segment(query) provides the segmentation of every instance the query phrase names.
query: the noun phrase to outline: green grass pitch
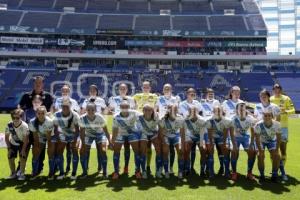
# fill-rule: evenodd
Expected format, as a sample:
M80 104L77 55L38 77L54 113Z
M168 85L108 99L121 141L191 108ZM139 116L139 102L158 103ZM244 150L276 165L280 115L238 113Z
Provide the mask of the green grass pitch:
M300 143L300 119L291 119L289 124L290 130L288 148L288 155L286 167L289 178L289 182L275 184L268 181L262 185L256 182L250 182L245 179L246 167L246 155L242 151L238 164L239 180L235 183L223 179L219 177L212 181L200 178L198 175L179 181L176 177L172 177L168 180L162 179L158 180L152 177L147 180L136 181L133 175L133 156L131 156L130 173L129 177L122 176L118 181L103 180L95 174L97 166L96 155L95 149L92 151L90 163L89 177L84 180L73 181L68 178L61 181L47 181L46 177L48 172L47 159L45 161L45 166L44 173L36 181L29 181L28 177L26 181L20 182L15 180L9 181L4 179L9 175L9 171L6 154L6 149L0 149L0 200L17 200L30 199L53 200L82 200L86 199L93 200L106 199L110 200L115 199L138 199L142 200L147 199L205 199L210 200L214 199L221 200L253 200L257 200L262 199L266 200L285 199L293 200L300 199L300 163L299 159ZM3 132L6 124L9 119L9 115L0 115L0 132ZM110 174L113 170L112 159L112 152L108 150L108 169ZM271 171L269 155L266 152L266 174ZM26 173L29 174L31 170L31 155L27 163ZM195 168L199 171L199 154L198 152ZM258 175L257 165L255 165L254 175ZM153 154L152 167L152 171L154 168L154 155ZM80 164L78 174L82 173ZM111 119L108 119L108 124L111 125ZM219 166L217 161L215 167ZM123 161L123 155L120 160Z

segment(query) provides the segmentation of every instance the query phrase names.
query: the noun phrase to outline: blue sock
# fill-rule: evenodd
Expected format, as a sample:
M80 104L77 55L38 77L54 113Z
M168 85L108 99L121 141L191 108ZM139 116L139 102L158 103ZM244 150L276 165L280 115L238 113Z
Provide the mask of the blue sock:
M66 158L67 162L66 167L68 169L70 169L71 162L72 158L72 154L71 150L67 148L66 151L67 149L66 154Z
M113 156L113 161L115 173L119 173L119 165L120 153L114 153Z
M187 159L189 160L185 160L184 163L184 170L188 172L192 171L191 170L191 160Z
M101 155L100 153L101 159L100 157L101 161L101 162L104 176L105 175L107 175L107 155L105 152L104 155Z
M141 155L140 158L140 164L142 172L146 171L146 155Z
M140 170L140 165L141 163L140 162L141 158L140 160L140 155L136 153L134 154L135 160L135 172L139 172Z
M214 174L214 159L213 155L209 155L208 158L208 167L210 175L211 176L215 175Z
M86 168L88 171L89 167L90 153L90 152L91 151L87 151L86 156L85 154L86 164Z
M56 165L58 166L60 173L60 175L64 175L64 157L61 153L60 155L57 155L55 161L56 161Z
M249 159L248 160L248 173L252 173L252 171L255 161L255 159L251 159L253 158Z
M55 165L55 160L53 158L49 158L48 162L49 164L49 175L52 176L54 175Z
M125 165L125 167L128 167L130 158L130 148L128 147L129 148L125 148L124 151Z
M87 175L87 155L84 155L80 156L80 164L81 162L82 170L84 175Z
M224 155L220 155L218 156L219 158L220 168L224 168Z
M190 167L187 169L191 169L195 167L194 166L196 155L196 145L194 142L191 149L190 160Z
M278 175L278 169L272 169L272 177L277 177Z
M184 168L184 160L182 159L178 159L178 164L179 172L183 172ZM190 164L189 162L189 166L190 168Z
M97 151L97 155L98 167L98 171L102 169L102 157L103 157L99 151Z
M224 160L225 172L225 176L228 176L230 173L230 168L229 170L230 166L230 163L229 156L224 156Z
M260 169L259 167L259 172L261 177L264 177L264 169L262 168Z
M156 155L156 171L160 171L159 170L162 166L162 159L161 155Z
M168 159L164 159L163 162L164 169L165 173L169 172L169 163Z
M236 173L237 165L237 159L231 159L231 162L232 170L235 174Z
M174 146L170 146L170 155L169 153L170 161L170 168L173 168L174 163L175 159L175 153Z
M200 172L203 173L205 172L205 167L207 162L205 161L200 161L200 167L201 165L200 169Z
M39 168L39 159L38 158L36 159L32 159L32 173L34 176L37 175Z
M72 162L73 166L72 175L76 175L78 166L79 158L80 157L76 154L73 154L73 157Z
M284 169L284 164L283 160L280 160L280 167L279 168L282 176L286 175L285 168Z

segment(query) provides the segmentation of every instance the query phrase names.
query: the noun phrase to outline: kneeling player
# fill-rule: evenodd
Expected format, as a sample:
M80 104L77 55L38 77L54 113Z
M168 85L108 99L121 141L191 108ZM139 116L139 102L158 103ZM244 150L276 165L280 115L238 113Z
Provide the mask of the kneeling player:
M22 120L23 110L20 109L16 109L12 111L11 116L12 121L8 123L5 132L5 139L8 150L8 156L9 166L11 171L11 175L6 179L13 179L17 178L15 163L15 160L19 154L20 164L20 170L21 172L18 178L18 180L25 180L25 175L26 157L26 149L28 142L29 132L28 125L23 121Z
M279 150L281 139L281 128L280 123L274 120L273 119L272 109L265 109L263 115L263 120L257 123L255 126L256 143L259 151L258 158L258 166L260 174L260 181L264 181L265 179L264 170L265 168L264 163L265 153L264 151L266 147L267 147L270 153L272 162L272 176L271 180L274 182L277 182L279 163L280 161Z
M237 161L239 157L239 148L241 145L246 152L247 152L248 156L248 171L247 178L251 180L255 179L253 175L252 176L252 171L254 164L255 160L255 156L254 135L254 131L253 127L255 122L255 120L252 116L248 115L247 116L246 104L244 103L239 103L236 108L236 112L237 114L233 117L232 122L232 123L234 130L234 134L236 146L237 146L236 151L232 151L231 163L232 167L232 177L231 175L232 180L236 181L237 179ZM249 132L249 128L250 130L250 135Z
M86 106L87 113L82 116L80 120L80 134L82 145L80 152L80 159L83 171L82 177L80 178L84 178L87 176L88 164L88 155L90 155L90 148L94 140L97 146L98 154L101 158L100 159L103 172L103 178L107 178L107 157L106 152L107 138L110 142L110 136L107 129L105 120L102 115L97 113L97 107L95 103L88 103Z

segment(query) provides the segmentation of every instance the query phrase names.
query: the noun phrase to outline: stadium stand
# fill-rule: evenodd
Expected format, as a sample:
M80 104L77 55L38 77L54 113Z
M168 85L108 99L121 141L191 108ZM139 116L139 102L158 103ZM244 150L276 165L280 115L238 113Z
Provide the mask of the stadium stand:
M30 26L38 28L56 28L60 17L60 13L53 13L37 12L29 12L25 14L22 20L20 25L23 26Z

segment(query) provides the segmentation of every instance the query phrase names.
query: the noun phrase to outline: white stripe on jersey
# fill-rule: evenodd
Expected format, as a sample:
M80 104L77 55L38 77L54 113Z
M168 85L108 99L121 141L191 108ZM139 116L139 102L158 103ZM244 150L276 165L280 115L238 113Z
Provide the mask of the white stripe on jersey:
M186 100L182 102L179 105L179 114L181 114L185 119L189 114L189 109L194 106L195 107L199 110L198 111L199 113L202 109L200 102L196 100L194 100L190 103Z
M154 135L152 134L158 131L158 128L159 120L155 118L154 120L149 120L151 121L146 120L142 115L140 115L137 121L137 127L140 133L141 132L142 134L149 135ZM147 128L144 126L144 123L146 124ZM142 122L143 119L144 122Z
M115 114L113 120L113 128L118 128L118 133L122 135L128 135L129 133L129 131L137 131L137 124L138 116L141 115L138 111L133 110L129 110L129 116L127 117L122 117L120 113Z
M68 135L70 134L74 134L75 132L75 126L78 126L79 124L80 117L79 116L75 111L72 111L73 119L71 123L71 124L70 128L66 127L68 126L68 122L71 117L71 113L68 117L63 117L62 112L60 111L54 114L53 124L58 127L58 131L61 133ZM62 117L59 117L60 116Z
M177 105L177 107L179 103L178 98L177 98L174 96L170 96L169 98L165 96L159 96L157 102L156 101L156 106L157 106L159 111L158 114L160 119L165 116L165 115L167 111L167 107L171 105Z
M110 107L114 109L114 113L116 114L120 112L120 105L123 100L127 100L129 103L130 109L135 109L135 103L134 99L130 96L127 96L123 98L124 97L118 96L114 96L116 97L111 97L110 96L109 101L108 103Z
M277 139L276 135L277 133L281 134L281 129L280 122L273 120L272 125L271 127L266 127L263 121L258 122L255 126L255 133L260 136L261 140L261 142L267 142L274 141Z
M98 133L102 133L103 131L103 127L107 126L106 125L106 122L103 116L99 114L95 114L95 118L92 122L87 116L87 114L85 114L81 116L80 121L80 127L85 129L85 132L86 136L93 136Z
M29 133L28 124L26 122L22 121L22 122L18 127L14 127L14 129L16 133L19 140L23 141L26 136L30 134ZM5 135L9 135L9 139L10 143L16 146L19 146L19 142L18 144L13 137L11 132L10 131L9 127L7 126L5 131Z
M253 127L255 124L255 120L252 116L248 115L244 120L241 120L239 116L235 115L232 120L232 124L234 128L234 133L235 137L244 137L242 136L246 134L249 135L249 128Z
M263 118L263 111L266 109L271 109L274 117L279 116L280 114L280 109L276 104L272 103L271 102L268 106L264 106L262 103L258 103L257 105L256 103L256 106L254 110L254 115L257 119L258 120L262 120Z

